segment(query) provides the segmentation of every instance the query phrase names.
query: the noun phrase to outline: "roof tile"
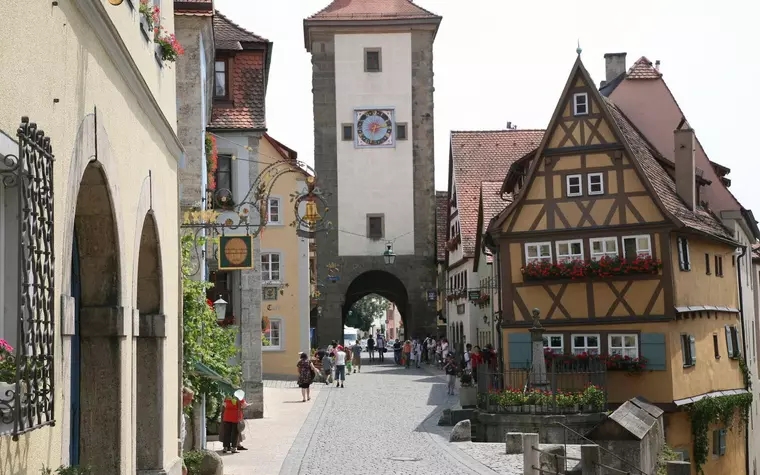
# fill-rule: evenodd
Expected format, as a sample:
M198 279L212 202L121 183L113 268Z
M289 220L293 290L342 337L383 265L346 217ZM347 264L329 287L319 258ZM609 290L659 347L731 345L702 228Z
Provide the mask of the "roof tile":
M538 146L544 134L544 130L496 130L492 131L451 131L451 152L456 194L457 208L460 220L460 230L462 237L465 256L472 257L474 253L477 234L477 223L481 184L488 176L506 176L511 164Z
M611 101L605 98L604 101L619 129L645 174L667 211L688 228L723 239L734 240L733 235L712 213L700 206L695 211L691 211L677 194L674 181L652 154L649 145L627 118Z
M512 201L512 197L509 193L502 197L501 192L502 182L492 181L485 181L481 183L481 192L483 203L483 220L481 233L485 233L491 220L508 206Z
M626 79L636 80L637 79L659 79L663 75L653 66L651 61L644 56L641 56L632 66L629 70L626 76Z
M436 19L440 17L407 0L334 0L325 8L308 18L307 21L316 20L349 20L353 21L364 20L393 19L397 20L410 19Z
M245 29L230 20L224 15L217 10L215 13L213 22L215 41L218 49L227 49L225 48L220 48L219 44L250 43L270 43L268 40ZM242 49L240 48L230 48L233 49Z
M437 258L439 262L446 260L446 242L448 219L449 200L447 191L436 191L436 222Z
M265 113L265 98L266 94L265 75L265 60L263 51L242 51L235 56L232 69L230 73L231 77L230 83L232 98L232 105L214 104L212 111L212 115L210 127L217 129L262 129L266 128Z

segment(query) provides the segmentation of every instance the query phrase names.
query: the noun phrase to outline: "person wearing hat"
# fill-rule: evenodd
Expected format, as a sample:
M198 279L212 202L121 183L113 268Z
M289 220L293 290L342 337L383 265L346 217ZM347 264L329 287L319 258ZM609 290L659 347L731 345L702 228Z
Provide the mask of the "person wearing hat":
M335 354L335 373L336 387L339 387L343 388L345 378L346 360L346 354L344 350L342 345L338 345L337 350Z

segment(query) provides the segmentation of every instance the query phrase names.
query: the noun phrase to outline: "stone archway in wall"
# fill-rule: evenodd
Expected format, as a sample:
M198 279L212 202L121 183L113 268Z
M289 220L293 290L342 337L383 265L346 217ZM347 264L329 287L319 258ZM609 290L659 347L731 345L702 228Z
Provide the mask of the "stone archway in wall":
M342 308L342 322L345 323L347 316L353 305L366 296L373 294L378 295L386 299L395 304L399 311L404 329L411 329L410 319L410 307L409 296L406 288L402 281L392 273L380 270L370 270L359 275L351 281L346 291ZM414 335L404 335L408 339Z
M165 318L162 312L162 280L161 253L156 221L153 213L147 213L142 224L138 256L136 302L139 323L136 333L136 430L135 434L136 468L138 473L154 473L163 469L164 439L163 435L164 407L163 375L165 328Z
M120 268L118 231L107 180L100 164L92 161L84 171L77 196L74 224L74 239L72 255L77 259L78 283L75 338L78 342L79 359L72 363L78 365L79 380L71 383L78 385L78 437L74 443L79 466L92 466L94 473L119 473L121 469L122 400L121 341L125 335L125 320L132 317L123 315L120 306Z

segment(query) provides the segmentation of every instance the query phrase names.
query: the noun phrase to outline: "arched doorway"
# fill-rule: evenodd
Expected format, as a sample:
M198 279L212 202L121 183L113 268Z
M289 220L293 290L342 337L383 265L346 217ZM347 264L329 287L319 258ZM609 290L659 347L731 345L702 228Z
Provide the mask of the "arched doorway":
M135 442L137 471L157 471L163 468L164 439L163 434L164 409L163 384L163 364L165 333L165 319L162 313L162 276L160 248L156 223L153 215L150 213L145 216L142 227L138 258L136 303L139 314L139 326L137 334L136 353L137 364L136 369L136 423Z
M124 319L129 317L120 314L120 266L117 228L107 181L99 163L93 162L88 165L81 180L77 199L72 247L72 291L75 301L74 334L72 338L72 361L71 434L70 465L92 466L94 473L119 473L121 468L121 430L122 426L121 371L121 341L124 334Z
M342 308L342 319L345 324L347 315L356 302L371 294L375 294L380 296L395 304L401 316L402 323L404 328L410 328L408 324L409 306L409 296L406 288L399 278L391 273L380 270L371 270L358 275L350 284L347 288ZM406 335L407 339L416 335Z

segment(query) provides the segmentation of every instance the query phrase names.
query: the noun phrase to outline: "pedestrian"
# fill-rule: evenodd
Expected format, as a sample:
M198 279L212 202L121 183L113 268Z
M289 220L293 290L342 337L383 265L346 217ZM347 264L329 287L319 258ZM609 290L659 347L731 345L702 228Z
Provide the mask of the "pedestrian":
M386 350L386 344L384 336L382 335L378 332L376 340L376 344L378 351L378 358L380 363L384 362L384 354Z
M473 379L476 384L478 379L477 377L478 366L483 364L483 355L481 352L480 347L477 345L472 348L472 352L470 354L470 362L472 370Z
M227 396L224 401L224 406L222 419L223 453L238 453L239 424L243 421L243 409L248 406L244 399L239 400L233 396Z
M345 379L345 374L346 354L343 350L342 346L338 345L335 357L335 375L336 387L344 388L343 387Z
M422 348L421 344L418 339L414 339L412 343L412 350L413 360L417 369L418 368L420 367L420 359L422 352Z
M411 361L412 355L412 344L410 340L406 340L403 347L403 357L405 364L406 369L410 368Z
M367 341L367 349L369 354L370 362L374 362L375 352L375 341L371 334L369 338Z
M333 363L333 359L330 355L326 353L321 360L322 364L322 372L325 384L326 385L331 384L333 380L332 374L332 370L334 365Z
M465 351L463 355L463 369L467 370L472 371L472 357L471 359L472 344L468 343L467 345L466 343Z
M361 354L362 348L359 340L356 340L355 345L351 348L353 357L353 372L356 373L358 368L359 374L361 371Z
M352 352L350 348L351 347L344 347L344 351L346 354L346 375L347 375L351 374L353 366L352 361Z
M302 352L297 363L298 375L298 385L301 389L302 397L302 402L310 401L310 386L313 382L316 374L316 369L312 363L308 359L307 355Z
M452 395L454 394L457 371L457 367L453 355L449 354L446 358L446 361L444 365L444 370L447 377L447 394Z
M402 345L399 340L400 339L396 339L393 345L394 356L394 360L397 365L401 365L402 351Z
M428 352L428 365L437 363L436 362L436 345L437 343L435 338L433 337L429 337L429 341L427 346Z
M437 367L442 369L443 367L443 363L442 340L439 339L436 344L435 353L436 351L436 363Z

